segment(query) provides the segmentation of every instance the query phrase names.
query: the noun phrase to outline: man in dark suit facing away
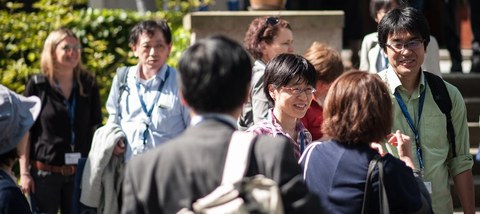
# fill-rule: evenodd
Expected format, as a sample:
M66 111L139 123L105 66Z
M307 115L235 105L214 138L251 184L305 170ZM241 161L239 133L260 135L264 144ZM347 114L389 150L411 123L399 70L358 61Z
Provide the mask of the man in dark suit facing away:
M123 202L122 213L175 213L184 208L191 209L192 203L198 199L207 195L220 185L228 147L233 133L236 129L236 120L240 113L244 102L247 98L251 76L251 61L246 51L237 43L232 40L222 36L216 36L202 40L188 48L181 57L179 64L180 91L184 102L191 108L192 122L190 127L178 137L143 155L132 159L127 166L123 188ZM261 174L276 181L280 187L285 213L321 213L317 197L308 192L301 176L301 169L294 159L292 148L287 139L260 136L253 145L246 176Z

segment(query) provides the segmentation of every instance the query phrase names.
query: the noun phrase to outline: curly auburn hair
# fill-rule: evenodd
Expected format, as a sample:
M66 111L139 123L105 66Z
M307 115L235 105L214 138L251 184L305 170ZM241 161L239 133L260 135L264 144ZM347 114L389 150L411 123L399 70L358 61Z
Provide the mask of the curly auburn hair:
M291 30L292 29L289 23L285 20L278 17L266 17L262 17L256 18L251 22L247 31L245 35L244 41L244 45L246 49L252 56L256 60L261 58L263 54L262 53L260 45L261 42L264 41L268 44L271 44L281 28L285 28ZM266 20L270 18L278 19L278 22L271 24Z

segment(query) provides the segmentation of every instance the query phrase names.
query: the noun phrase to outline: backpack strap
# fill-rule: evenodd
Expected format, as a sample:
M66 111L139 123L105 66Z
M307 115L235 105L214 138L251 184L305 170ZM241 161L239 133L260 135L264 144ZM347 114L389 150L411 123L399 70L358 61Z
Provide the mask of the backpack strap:
M228 147L226 159L223 172L221 184L231 184L241 180L245 174L248 165L250 154L250 149L256 136L252 133L243 132L239 131L235 131L232 136L231 140Z
M121 115L119 108L121 100L122 95L125 90L128 90L127 80L127 76L129 68L130 67L125 66L117 69L116 73L117 77L117 83L116 85L119 92L117 99L117 113L115 121L116 119L117 123Z
M451 99L449 95L444 81L439 77L433 74L428 72L424 72L425 77L429 86L433 97L437 105L442 112L446 117L447 123L446 127L447 131L447 137L450 144L453 157L456 157L455 138L455 134L451 116L452 104Z

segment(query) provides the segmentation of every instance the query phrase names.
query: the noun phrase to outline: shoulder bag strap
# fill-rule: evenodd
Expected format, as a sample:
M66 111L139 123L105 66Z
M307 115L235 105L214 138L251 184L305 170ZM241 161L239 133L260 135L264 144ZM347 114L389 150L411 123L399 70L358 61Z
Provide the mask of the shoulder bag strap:
M379 173L379 186L380 184L379 193L379 197L380 203L379 201L380 209L380 213L387 214L389 214L390 211L389 207L389 203L386 191L384 184L384 174L383 172L384 168L382 160L379 158L377 162Z
M243 177L247 168L250 155L250 150L251 146L254 141L255 135L252 133L243 132L239 131L235 131L232 136L231 140L228 147L226 159L222 177L222 184L234 183L241 180Z
M128 90L127 79L129 67L125 66L117 69L116 76L117 74L117 82L116 86L118 90L116 117L115 121L116 121L118 124L120 119L119 119L121 115L119 106L120 106L121 99L122 95L125 90Z
M376 165L378 165L379 173L379 197L380 213L384 214L388 214L389 212L389 208L388 199L384 185L383 180L383 163L379 154L378 154L370 161L367 173L366 181L365 182L364 195L362 207L362 214L366 214L369 213L368 207L369 203L372 181L372 177L373 171Z

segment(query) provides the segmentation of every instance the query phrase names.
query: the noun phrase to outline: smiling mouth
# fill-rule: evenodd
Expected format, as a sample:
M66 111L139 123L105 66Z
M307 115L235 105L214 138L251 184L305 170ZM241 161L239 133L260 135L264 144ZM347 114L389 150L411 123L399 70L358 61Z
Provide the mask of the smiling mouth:
M307 104L294 104L294 107L301 109L302 109L302 110L307 108Z

